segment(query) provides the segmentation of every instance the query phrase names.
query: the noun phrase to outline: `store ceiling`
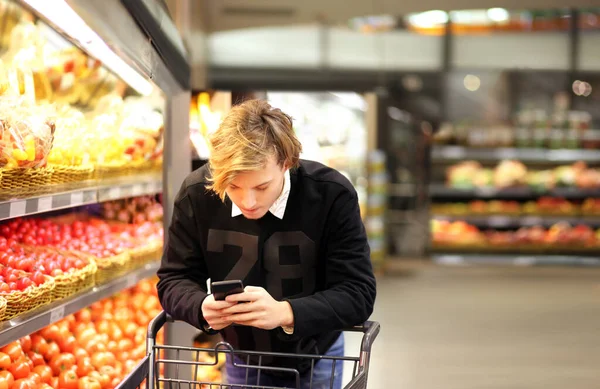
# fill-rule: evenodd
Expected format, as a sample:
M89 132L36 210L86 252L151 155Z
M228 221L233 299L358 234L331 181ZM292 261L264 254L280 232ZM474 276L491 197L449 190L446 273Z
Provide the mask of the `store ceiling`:
M374 1L354 0L251 0L168 0L170 10L174 10L177 4L187 4L188 10L184 15L189 15L189 28L194 31L200 29L205 32L212 32L253 27L300 24L310 23L323 20L333 24L346 22L350 18L363 16L388 14L399 16L414 12L419 12L436 9L446 10L479 9L498 7L517 10L528 9L546 9L570 7L584 8L598 6L598 0L444 0L378 0Z

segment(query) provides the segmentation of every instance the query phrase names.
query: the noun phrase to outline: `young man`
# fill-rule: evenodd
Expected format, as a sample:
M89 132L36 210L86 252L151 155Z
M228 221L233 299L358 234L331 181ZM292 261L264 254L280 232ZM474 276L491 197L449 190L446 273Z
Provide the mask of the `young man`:
M211 153L209 164L191 173L184 182L176 198L166 249L159 272L158 294L163 307L171 315L209 333L219 332L236 349L301 354L344 355L344 345L340 330L366 321L372 313L376 291L365 230L360 217L357 195L350 182L335 170L315 162L299 160L301 145L294 134L291 118L262 100L251 100L233 108L210 139ZM275 371L263 370L249 369L250 378L246 381L246 370L232 364L247 364L246 359L228 358L226 373L228 383L256 385L259 377L261 386L296 387L295 376ZM246 286L244 292L226 297L226 301L217 301L205 289L208 277L211 281L242 280ZM262 365L296 369L301 373L302 387L308 387L312 362L295 358L262 358ZM313 388L330 387L332 361L322 360L315 364L312 380ZM342 364L337 362L334 388L341 388Z

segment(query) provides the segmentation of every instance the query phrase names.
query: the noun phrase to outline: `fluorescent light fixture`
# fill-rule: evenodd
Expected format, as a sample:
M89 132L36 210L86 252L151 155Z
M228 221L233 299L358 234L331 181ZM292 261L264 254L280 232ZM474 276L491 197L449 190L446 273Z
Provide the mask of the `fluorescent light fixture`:
M408 18L410 24L419 27L423 28L434 27L438 25L442 25L447 23L449 18L447 12L439 10L433 10L420 13L411 14Z
M66 34L79 43L82 48L90 55L101 61L105 66L120 77L135 90L142 95L147 96L151 94L153 89L153 85L118 56L83 20L64 0L23 0L30 6L62 30Z
M510 17L509 13L506 9L502 8L491 8L487 10L487 15L489 19L495 22L503 22L508 21Z

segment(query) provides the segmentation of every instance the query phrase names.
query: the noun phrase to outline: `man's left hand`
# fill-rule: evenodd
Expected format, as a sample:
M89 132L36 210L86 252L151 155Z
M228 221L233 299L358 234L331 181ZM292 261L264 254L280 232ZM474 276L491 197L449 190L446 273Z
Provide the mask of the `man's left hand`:
M240 325L250 326L266 330L270 330L282 326L290 327L294 324L293 312L290 303L283 301L284 302L276 301L263 287L246 286L243 293L231 295L226 298L226 302L237 303L241 303L222 310L221 313L227 315L227 320Z

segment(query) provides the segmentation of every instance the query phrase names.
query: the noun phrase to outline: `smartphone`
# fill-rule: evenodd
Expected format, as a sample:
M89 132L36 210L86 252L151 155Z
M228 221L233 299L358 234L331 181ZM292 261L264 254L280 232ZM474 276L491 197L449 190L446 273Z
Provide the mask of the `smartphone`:
M241 280L224 280L224 281L211 282L211 291L216 301L223 301L228 296L234 294L241 293L245 290L243 284Z

